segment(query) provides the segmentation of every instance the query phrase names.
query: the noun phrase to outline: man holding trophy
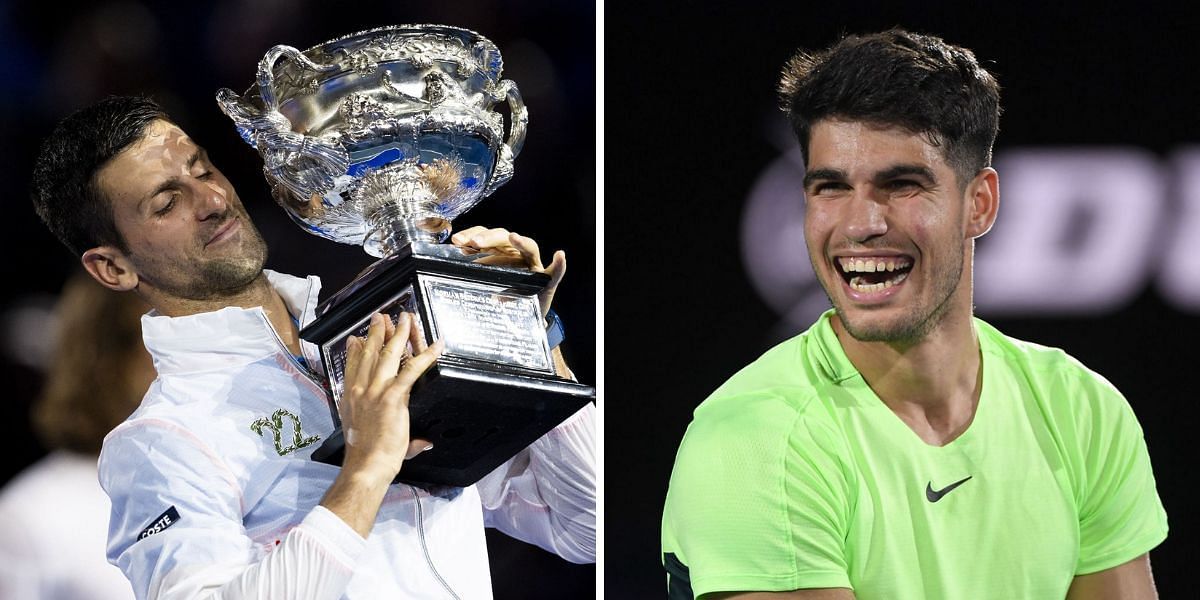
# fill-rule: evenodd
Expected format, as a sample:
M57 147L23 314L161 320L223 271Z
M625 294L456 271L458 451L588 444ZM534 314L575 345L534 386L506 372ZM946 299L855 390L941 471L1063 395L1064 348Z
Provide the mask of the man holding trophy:
M525 114L514 84L498 80L502 62L491 43L474 32L439 26L383 28L341 38L303 52L276 46L259 65L258 84L242 97L222 89L218 100L246 140L261 152L276 198L296 221L315 234L364 246L383 260L323 305L316 304L320 283L263 270L267 248L231 185L202 150L150 100L112 97L69 116L47 140L35 168L34 199L39 215L98 281L112 289L135 292L156 310L143 318L144 335L159 375L137 412L107 437L100 461L100 480L113 501L108 557L128 576L140 598L268 598L491 597L483 525L493 526L577 563L595 560L594 391L572 381L555 347L562 327L548 307L566 264L561 252L544 268L535 241L502 230L468 229L442 245L453 219L509 178L523 137ZM503 117L487 108L507 96L512 112L509 138L502 141Z

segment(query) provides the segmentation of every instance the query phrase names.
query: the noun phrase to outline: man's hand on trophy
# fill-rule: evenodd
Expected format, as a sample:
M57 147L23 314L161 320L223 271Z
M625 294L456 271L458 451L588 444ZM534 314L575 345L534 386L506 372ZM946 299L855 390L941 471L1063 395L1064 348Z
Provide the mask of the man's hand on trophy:
M443 346L441 340L426 348L416 327L412 327L412 316L403 312L395 324L384 314L373 315L366 340L351 336L347 341L344 400L340 406L346 445L344 468L350 465L378 473L382 477L390 480L400 469L402 462L431 447L429 441L409 438L408 400L411 387L422 373L431 366L441 353Z
M557 287L565 274L566 268L565 252L559 250L554 253L551 263L547 266L543 266L537 242L531 238L514 233L502 228L487 228L480 226L475 226L456 233L450 239L453 244L469 253L484 253L489 255L473 261L482 264L527 268L534 272L545 273L551 277L550 282L538 296L543 317L548 313Z

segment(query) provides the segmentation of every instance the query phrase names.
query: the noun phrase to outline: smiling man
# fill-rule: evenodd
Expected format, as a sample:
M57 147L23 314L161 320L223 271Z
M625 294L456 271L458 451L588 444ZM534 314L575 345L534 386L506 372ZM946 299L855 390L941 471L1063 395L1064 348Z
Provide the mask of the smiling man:
M155 310L142 318L143 335L158 375L135 413L106 436L99 461L99 480L112 501L107 557L124 572L138 598L179 599L303 598L308 599L491 598L485 524L579 563L595 560L594 410L590 404L474 485L462 488L391 485L404 462L432 446L409 436L408 394L418 377L439 356L440 341L426 347L406 313L396 323L375 314L365 339L351 338L347 345L346 392L337 408L348 439L341 468L315 462L310 457L335 427L318 349L299 338L299 329L315 319L320 281L315 277L299 278L264 270L267 248L230 183L195 142L151 100L113 96L65 118L43 144L34 172L34 205L43 220L101 285L136 294ZM544 269L534 241L503 230L477 227L455 234L454 243L552 276L541 298L545 314L566 265L562 252Z
M1112 385L1059 350L1008 338L971 314L974 240L991 229L999 208L999 174L989 166L999 118L999 86L969 51L929 36L894 30L879 34L847 37L820 54L799 53L786 64L780 86L781 100L805 153L805 238L813 267L833 306L808 331L774 348L726 382L697 409L678 453L666 501L662 543L670 597L881 599L984 598L1154 598L1148 552L1164 540L1168 530L1142 433L1128 403Z

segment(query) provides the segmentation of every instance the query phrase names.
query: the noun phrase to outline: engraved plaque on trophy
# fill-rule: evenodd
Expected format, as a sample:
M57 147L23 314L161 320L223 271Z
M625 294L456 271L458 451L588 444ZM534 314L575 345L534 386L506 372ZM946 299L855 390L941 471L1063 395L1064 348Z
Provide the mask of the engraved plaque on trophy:
M511 178L514 159L523 144L528 116L515 83L500 79L502 60L496 45L473 31L438 25L411 25L380 28L348 35L303 51L287 46L274 46L259 63L256 83L242 96L223 88L216 96L221 109L233 120L242 138L260 153L274 197L296 223L311 234L358 246L381 259L319 307L317 319L301 331L302 338L320 347L331 390L335 421L343 390L345 339L365 335L372 314L412 312L426 340L444 339L443 357L415 384L410 400L411 436L431 440L435 448L405 462L397 480L462 486L472 484L586 404L596 396L593 388L556 376L537 296L550 279L545 274L472 262L473 256L444 243L452 221ZM313 457L340 465L342 445L339 431ZM504 116L492 107L505 100L510 111L506 138Z

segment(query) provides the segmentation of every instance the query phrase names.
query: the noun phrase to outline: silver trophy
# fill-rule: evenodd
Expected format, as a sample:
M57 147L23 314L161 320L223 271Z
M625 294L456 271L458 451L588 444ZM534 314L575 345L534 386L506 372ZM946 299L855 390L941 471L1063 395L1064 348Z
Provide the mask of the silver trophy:
M356 246L381 259L318 308L318 319L300 332L302 338L321 347L336 417L343 390L345 342L350 335L364 336L372 313L414 312L426 340L445 339L444 355L414 388L410 404L412 436L432 440L435 448L405 463L398 480L469 486L594 398L594 389L556 376L537 296L550 279L544 274L474 263L473 256L443 242L453 221L513 176L513 162L523 144L528 116L515 82L500 79L503 63L495 44L473 31L441 25L403 25L354 33L302 51L282 45L270 49L258 65L257 82L242 96L226 88L216 94L221 110L233 120L242 138L260 153L273 196L297 224L312 234ZM343 442L336 434L313 457L340 465ZM492 108L507 100L510 123L506 139L504 116Z

